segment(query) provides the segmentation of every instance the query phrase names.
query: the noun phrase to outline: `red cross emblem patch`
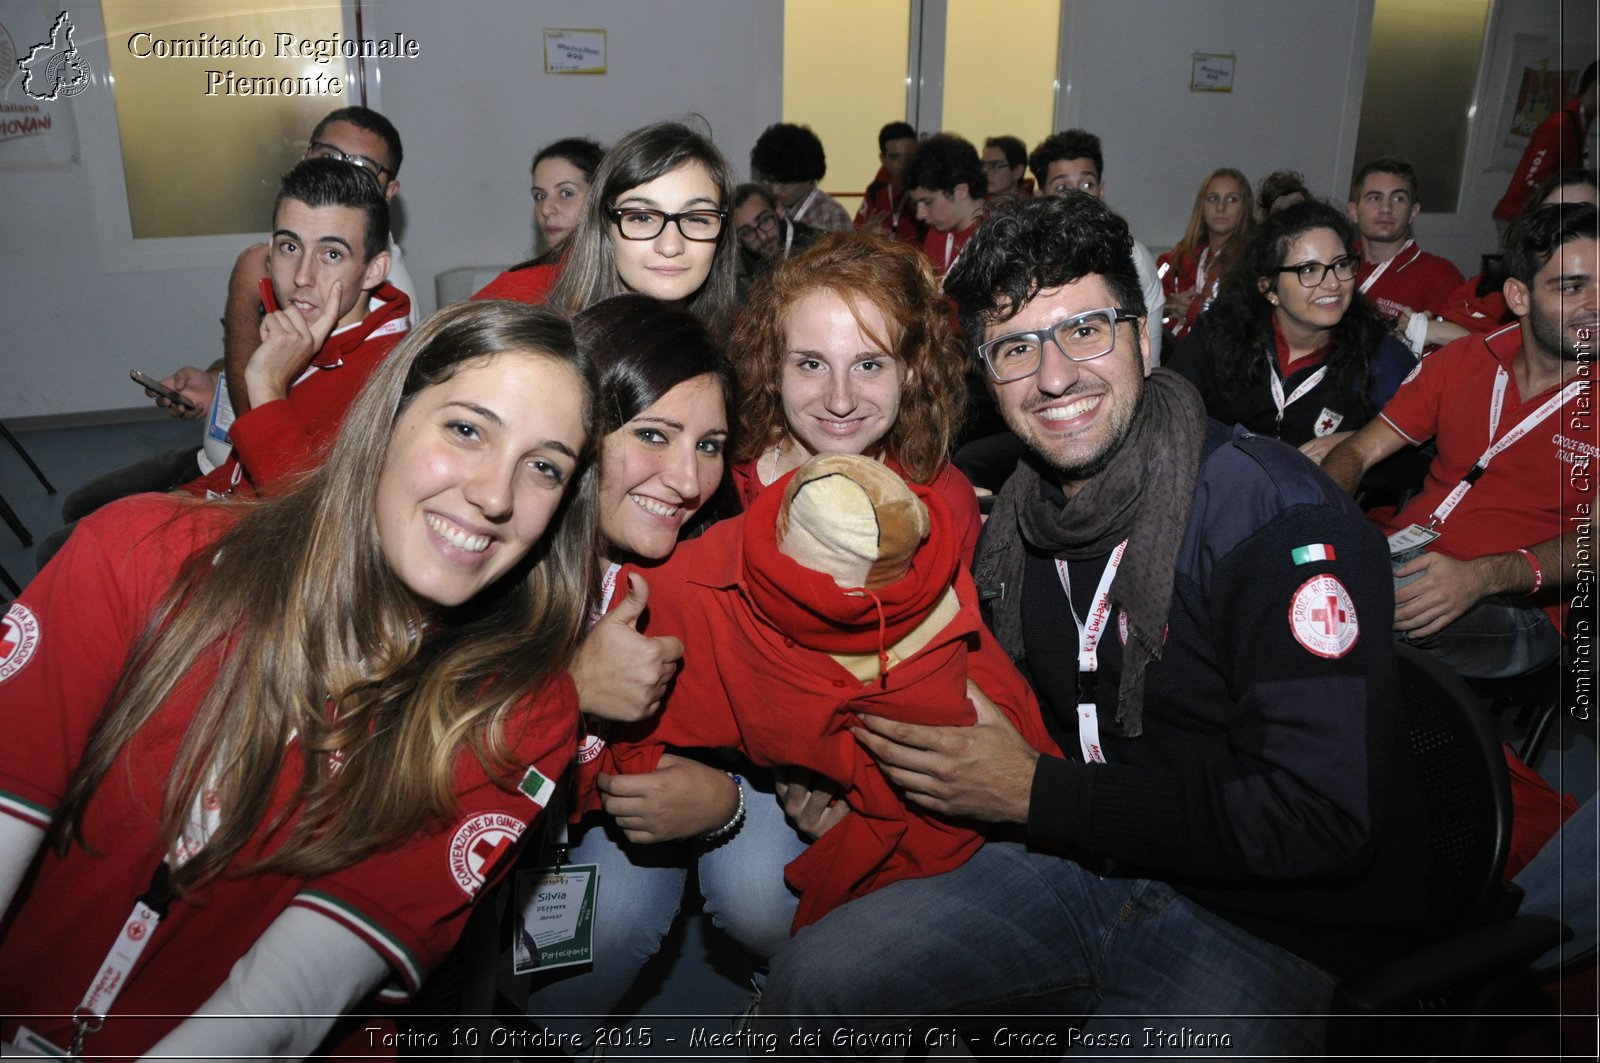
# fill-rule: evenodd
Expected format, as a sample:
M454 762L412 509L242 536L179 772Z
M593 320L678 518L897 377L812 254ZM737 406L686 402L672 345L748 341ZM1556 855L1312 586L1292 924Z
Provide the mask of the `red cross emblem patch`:
M525 826L523 821L514 816L501 813L484 813L469 818L457 829L450 843L448 855L449 870L458 885L470 898L476 894L520 836Z
M1338 658L1347 654L1357 641L1359 630L1355 607L1347 590L1335 576L1323 574L1308 579L1294 594L1289 612L1292 633L1297 642L1314 655L1328 658Z
M38 620L26 606L19 602L14 602L0 620L0 682L4 682L23 668L33 656L38 648L40 632Z

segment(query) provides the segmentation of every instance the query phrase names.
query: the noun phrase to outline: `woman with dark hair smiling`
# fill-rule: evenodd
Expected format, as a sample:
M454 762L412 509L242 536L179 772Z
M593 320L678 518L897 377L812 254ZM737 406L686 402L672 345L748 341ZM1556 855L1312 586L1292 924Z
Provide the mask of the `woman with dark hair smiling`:
M1216 301L1176 350L1169 365L1197 385L1212 418L1286 441L1317 462L1336 444L1373 417L1417 363L1405 344L1390 334L1383 319L1355 288L1358 257L1351 250L1355 230L1343 213L1320 201L1295 204L1270 214L1257 229L1238 266L1224 280Z

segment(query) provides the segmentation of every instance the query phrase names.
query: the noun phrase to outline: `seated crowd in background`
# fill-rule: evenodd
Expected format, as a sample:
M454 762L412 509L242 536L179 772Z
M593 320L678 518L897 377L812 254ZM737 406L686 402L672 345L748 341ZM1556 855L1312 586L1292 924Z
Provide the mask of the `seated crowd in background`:
M1427 937L1423 821L1403 738L1392 641L1405 640L1470 676L1523 675L1556 658L1592 517L1595 429L1554 424L1588 389L1600 283L1593 171L1549 174L1507 218L1502 275L1469 279L1416 244L1419 183L1404 158L1366 160L1337 206L1282 169L1259 185L1227 166L1201 180L1185 231L1158 261L1106 199L1101 138L1072 128L1035 145L883 126L876 172L854 216L824 190L824 145L805 125L770 125L748 152L753 182L738 185L723 150L690 123L660 122L601 145L562 138L533 156L530 175L540 252L419 325L397 278L387 210L399 187L400 139L383 115L351 107L327 116L279 190L269 243L247 249L232 271L222 364L170 375L172 413L204 421L205 444L117 471L75 493L6 629L28 637L0 674L0 720L22 738L0 754L0 994L28 1015L108 1015L90 1050L308 1053L337 1040L336 1014L414 993L511 868L598 867L593 961L523 980L527 1016L582 1048L576 1016L611 1013L667 936L693 870L708 913L742 949L761 994L756 1027L792 1034L846 1013L858 1033L955 1012L1066 1014L1094 1036L1136 1035L1150 1013L1195 1021L1249 1054L1321 1052L1332 986ZM809 470L852 458L908 494L923 522L891 567L830 520L807 549L845 551L851 576L814 581L785 544ZM160 949L113 994L91 984L129 904ZM5 1018L6 1053L67 1049L75 1021ZM967 695L902 716L920 668ZM1402 481L1399 511L1360 508L1381 473ZM1593 66L1576 99L1580 123L1594 112Z

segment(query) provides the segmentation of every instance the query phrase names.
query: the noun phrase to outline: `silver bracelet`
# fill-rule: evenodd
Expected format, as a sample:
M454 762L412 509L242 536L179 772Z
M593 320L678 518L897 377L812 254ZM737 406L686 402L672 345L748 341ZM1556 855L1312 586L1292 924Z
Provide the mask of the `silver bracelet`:
M726 823L714 829L700 834L698 838L701 842L710 843L719 841L735 832L741 824L746 814L746 800L741 777L728 771L727 776L735 783L737 798L736 809Z

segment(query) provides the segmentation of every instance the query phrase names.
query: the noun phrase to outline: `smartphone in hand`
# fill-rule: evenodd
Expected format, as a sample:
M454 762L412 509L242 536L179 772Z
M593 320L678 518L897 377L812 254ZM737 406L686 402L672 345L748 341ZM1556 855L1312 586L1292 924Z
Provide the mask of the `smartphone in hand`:
M134 382L174 404L191 411L198 411L198 406L178 392L164 385L159 381L136 369L130 371L130 377Z
M276 299L273 283L271 277L263 277L259 282L259 292L262 306L267 313L277 312L280 308Z

